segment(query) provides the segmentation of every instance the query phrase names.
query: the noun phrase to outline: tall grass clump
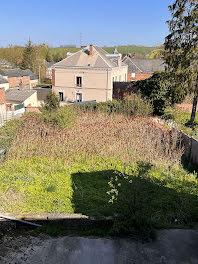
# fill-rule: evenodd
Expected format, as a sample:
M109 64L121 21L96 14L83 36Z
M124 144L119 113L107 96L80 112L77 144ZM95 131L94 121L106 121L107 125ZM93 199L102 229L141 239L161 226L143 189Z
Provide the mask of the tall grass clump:
M18 129L22 126L23 126L23 121L20 119L16 119L9 121L1 127L0 128L0 149L4 149L7 152L14 138L17 133ZM1 161L4 157L3 155L0 159Z

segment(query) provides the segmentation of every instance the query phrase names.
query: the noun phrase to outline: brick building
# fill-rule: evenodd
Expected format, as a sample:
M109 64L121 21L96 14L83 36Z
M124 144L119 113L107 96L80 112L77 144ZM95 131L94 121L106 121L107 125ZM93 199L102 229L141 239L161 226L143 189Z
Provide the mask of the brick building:
M155 72L160 71L164 71L165 69L165 65L163 60L161 59L155 59L135 58L131 58L130 56L126 56L123 58L123 62L127 65L128 65L128 69L127 82L136 81L147 79L151 77L154 73Z
M30 77L30 89L32 89L36 87L39 83L39 79L38 76L33 73L30 69L27 69L22 71Z
M5 89L4 88L0 88L0 114L4 113L6 111L5 102Z
M9 84L9 88L15 88L30 89L30 78L29 74L22 70L18 68L14 68L16 69L0 69L0 75L1 75L8 80Z

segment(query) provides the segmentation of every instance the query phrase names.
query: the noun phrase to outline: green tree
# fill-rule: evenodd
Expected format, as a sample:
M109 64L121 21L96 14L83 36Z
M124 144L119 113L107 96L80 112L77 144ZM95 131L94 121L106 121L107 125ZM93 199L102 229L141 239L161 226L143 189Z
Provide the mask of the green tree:
M172 105L172 104L181 102L185 97L186 93L177 93L177 91L175 88L175 81L171 74L168 72L156 72L151 78L139 81L135 83L135 86L137 90L141 92L143 96L145 96L150 100L153 105L154 110L154 114L161 115L163 114L166 107Z
M194 97L190 123L192 126L194 123L197 108L198 94L198 0L176 0L174 4L170 5L169 8L172 17L168 22L170 34L166 37L165 42L165 54L164 58L169 67L170 72L175 76L175 81L179 94L183 89L183 92L188 93L194 93Z
M31 41L32 40L29 40L24 49L23 53L23 57L21 65L22 70L23 69L29 69L33 71L34 71L34 66L36 58L35 48Z
M51 90L50 90L46 97L46 98L44 102L44 104L42 108L42 111L46 111L51 112L57 110L59 107L60 100L58 96Z

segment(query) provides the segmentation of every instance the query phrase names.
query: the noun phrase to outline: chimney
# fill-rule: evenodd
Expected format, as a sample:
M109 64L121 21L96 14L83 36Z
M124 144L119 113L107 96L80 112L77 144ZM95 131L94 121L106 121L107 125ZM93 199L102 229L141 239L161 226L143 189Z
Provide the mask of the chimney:
M132 58L136 58L136 53L133 53Z
M92 57L93 53L93 46L94 45L90 44L89 49L89 55L91 55Z

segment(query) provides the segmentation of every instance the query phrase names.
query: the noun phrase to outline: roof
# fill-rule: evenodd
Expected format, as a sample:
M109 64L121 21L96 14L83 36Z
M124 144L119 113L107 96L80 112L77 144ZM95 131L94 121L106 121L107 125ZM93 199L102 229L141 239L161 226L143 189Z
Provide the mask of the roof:
M37 91L37 97L39 101L44 101L45 100L47 95L51 89L47 88L35 88L33 89Z
M3 59L0 59L0 64L3 65L11 66L13 65L9 62Z
M165 70L165 64L163 60L161 59L154 59L136 58L132 58L128 57L122 61L128 65L128 72L139 73L143 72L144 73L152 73L156 71L161 71Z
M68 67L79 67L102 68L111 68L118 67L118 61L119 57L112 57L114 58L108 57L109 54L101 48L97 46L92 45L93 52L94 53L90 54L91 45L84 48L70 56L63 60L55 64L54 65L55 69L57 67L63 68Z
M55 63L56 62L47 62L47 68L51 68Z
M37 91L33 89L29 90L12 89L8 89L5 94L6 94L6 101L12 101L21 102L21 103L25 101L27 99L32 95L37 92Z
M18 68L14 68L16 69L0 69L0 74L4 76L11 77L15 77L30 76L22 70Z
M0 84L3 84L8 83L8 80L4 77L1 75L0 76Z
M26 75L30 76L30 80L38 80L38 76L31 71L30 69L25 69L27 70L23 70L23 71L25 74Z

